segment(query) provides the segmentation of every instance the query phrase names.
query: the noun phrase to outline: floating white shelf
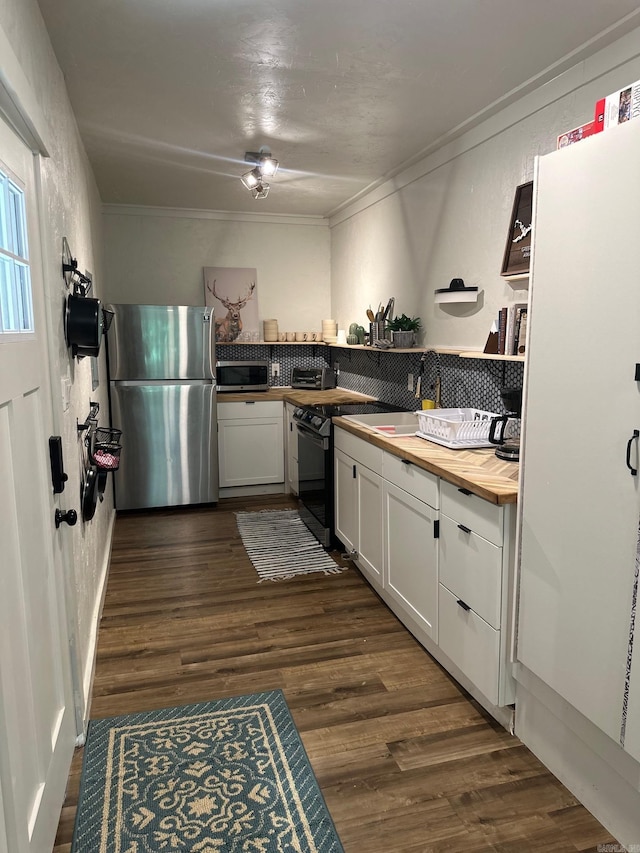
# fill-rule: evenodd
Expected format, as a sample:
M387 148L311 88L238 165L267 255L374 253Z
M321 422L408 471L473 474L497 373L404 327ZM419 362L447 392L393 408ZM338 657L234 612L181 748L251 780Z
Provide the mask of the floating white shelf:
M475 288L468 288L456 290L436 291L434 295L434 303L475 303L478 299L479 291L477 287Z
M459 353L461 358L481 359L501 361L521 362L525 362L525 355L515 355L493 354L489 354L477 351L464 351Z

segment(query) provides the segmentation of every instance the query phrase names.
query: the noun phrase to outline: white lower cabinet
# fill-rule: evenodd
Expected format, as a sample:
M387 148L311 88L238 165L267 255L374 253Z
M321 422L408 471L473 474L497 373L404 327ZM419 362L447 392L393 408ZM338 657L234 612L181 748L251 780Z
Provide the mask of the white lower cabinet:
M440 620L439 645L442 650L492 704L499 705L499 672L500 632L494 629L443 585L439 586L439 616Z
M336 444L334 451L335 514L335 533L342 543L346 552L354 555L357 551L358 537L357 476L357 466L354 459L339 449ZM336 429L336 442L338 433Z
M451 590L487 622L497 630L501 627L502 571L502 549L484 539L464 525L442 514L440 521L440 581Z
M513 574L515 530L514 506L498 506L336 427L335 442L336 534L365 576L380 593L382 598L430 653L446 667L489 708L506 706L514 702L514 683L511 672L514 613Z
M283 404L278 401L252 402L224 402L218 406L218 435L219 481L220 488L284 483Z
M439 557L439 614L440 620L439 645L444 653L493 705L502 706L513 702L515 685L511 673L513 609L510 605L513 600L514 515L509 506L499 506L443 480L441 484L441 503Z
M286 479L289 491L296 495L299 495L298 454L298 436L296 424L293 418L293 414L295 407L289 403L285 403L285 419L284 423L285 431L284 441L286 446Z
M392 598L413 617L428 636L437 643L438 637L438 591L437 510L395 485L385 480L383 490L384 558L384 587Z
M371 583L378 588L382 588L382 476L382 451L336 428L334 443L335 509L336 516L335 531L337 536Z

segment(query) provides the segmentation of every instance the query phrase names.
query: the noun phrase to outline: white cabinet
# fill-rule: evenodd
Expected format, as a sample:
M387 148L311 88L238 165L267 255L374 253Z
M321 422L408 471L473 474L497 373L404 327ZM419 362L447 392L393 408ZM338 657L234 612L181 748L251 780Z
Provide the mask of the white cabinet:
M382 587L382 451L342 430L334 429L335 533L371 583L378 588Z
M439 477L385 451L383 455L384 500L383 524L384 534L384 587L388 595L408 616L419 630L435 642L438 638L438 535Z
M438 510L385 479L384 484L384 587L397 604L407 612L430 638L437 642L438 622L438 555L437 550Z
M293 418L293 413L296 407L292 404L286 402L285 407L285 434L284 438L286 449L286 478L289 491L296 495L299 495L298 463L298 436L296 424Z
M335 523L335 533L344 546L346 552L353 556L357 554L358 534L357 480L357 465L354 459L342 451L336 446L334 450ZM336 429L335 434L337 441L339 434Z
M462 607L459 599L441 583L439 590L440 648L493 705L500 705L498 693L500 644L500 632L495 630L471 609Z
M514 689L510 663L511 613L510 607L513 559L514 521L511 507L497 506L444 480L441 484L441 506L439 552L440 590L439 594L440 620L439 646L447 656L494 705L502 706L513 701Z
M640 223L640 122L632 121L539 159L537 167L533 258L522 463L520 588L517 661L640 761L640 645L635 613L640 495L639 455L640 401L638 378L640 319L640 292L635 241Z
M515 514L513 505L497 506L343 430L335 428L336 535L386 603L432 655L469 689L474 689L490 709L511 704L514 698L514 684L511 673L513 630L513 577Z
M253 402L224 402L218 405L218 434L219 480L220 488L252 486L284 483L283 404L278 401L257 401Z

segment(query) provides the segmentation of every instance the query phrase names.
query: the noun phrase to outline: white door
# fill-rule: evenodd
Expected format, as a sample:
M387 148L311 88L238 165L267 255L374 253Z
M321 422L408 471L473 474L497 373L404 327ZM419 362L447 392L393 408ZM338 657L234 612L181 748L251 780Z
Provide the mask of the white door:
M343 544L348 553L358 548L357 482L356 465L353 459L338 449L334 449L335 508L335 531L337 536Z
M521 566L517 659L613 739L620 740L628 659L640 498L640 478L629 469L638 466L638 441L633 432L640 429L640 389L635 370L640 360L640 288L638 282L637 234L640 221L640 123L630 122L541 158L538 169L527 374L521 510Z
M438 642L438 541L435 537L434 524L438 517L437 510L389 482L384 482L384 495L385 541L384 547L385 561L385 586L390 595L406 610L432 640Z
M38 162L13 132L0 119L0 188L3 194L0 221L0 453L0 747L0 800L4 807L6 846L11 853L46 853L52 849L75 739L75 728L60 556L54 546L54 536L68 535L65 527L56 533L48 456L48 437L51 433L52 417L46 355L46 334L39 250L36 191L34 177ZM23 197L26 204L26 234L20 209ZM29 318L32 289L33 323Z
M357 512L358 534L358 565L374 584L381 588L383 583L382 574L383 559L382 532L382 480L381 476L358 463L357 468Z

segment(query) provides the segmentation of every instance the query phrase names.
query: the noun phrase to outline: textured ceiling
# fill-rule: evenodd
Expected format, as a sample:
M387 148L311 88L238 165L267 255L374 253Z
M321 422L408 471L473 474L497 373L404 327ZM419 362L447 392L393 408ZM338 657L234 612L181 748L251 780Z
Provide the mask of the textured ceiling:
M65 79L80 130L104 202L217 210L328 215L383 176L390 176L461 125L476 122L520 93L534 80L545 80L639 24L638 4L629 0L270 0L38 0ZM239 181L245 153L265 146L282 163L267 199L255 201Z

